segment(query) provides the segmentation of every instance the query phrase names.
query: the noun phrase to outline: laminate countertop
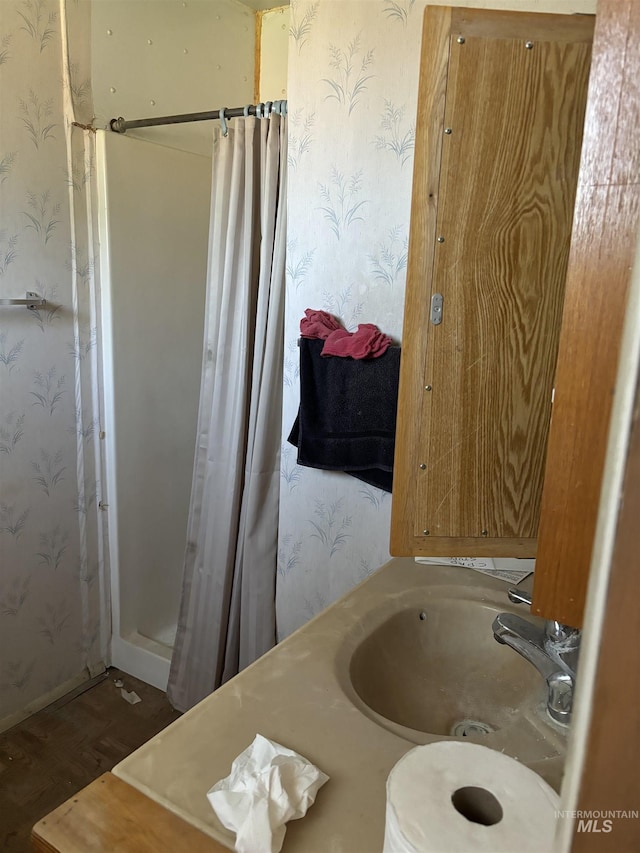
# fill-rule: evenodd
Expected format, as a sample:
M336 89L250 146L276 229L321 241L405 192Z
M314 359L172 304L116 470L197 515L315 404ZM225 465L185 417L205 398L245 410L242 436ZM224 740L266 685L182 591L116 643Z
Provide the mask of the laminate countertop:
M206 797L207 790L229 773L232 760L252 742L257 732L303 755L331 777L304 818L288 822L283 853L377 853L382 849L385 818L386 780L396 761L417 744L443 739L389 723L370 712L354 691L348 672L352 654L364 637L398 611L428 611L435 597L462 597L509 608L505 583L465 568L416 564L411 558L392 559L357 588L335 603L113 768L114 775L231 850L235 836L220 824ZM518 720L518 744L530 744L531 754L516 755L557 787L561 771L561 738L549 744L549 727ZM498 732L489 746L503 749ZM500 646L498 654L515 655L513 651ZM487 632L493 611L487 610Z

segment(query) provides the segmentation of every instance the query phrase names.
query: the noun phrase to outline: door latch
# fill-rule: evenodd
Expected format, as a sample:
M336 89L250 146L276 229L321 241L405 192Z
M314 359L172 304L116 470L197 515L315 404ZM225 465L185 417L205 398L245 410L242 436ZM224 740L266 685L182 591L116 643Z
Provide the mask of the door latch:
M443 300L442 294L436 293L432 295L431 302L431 312L430 317L432 325L438 325L442 322Z

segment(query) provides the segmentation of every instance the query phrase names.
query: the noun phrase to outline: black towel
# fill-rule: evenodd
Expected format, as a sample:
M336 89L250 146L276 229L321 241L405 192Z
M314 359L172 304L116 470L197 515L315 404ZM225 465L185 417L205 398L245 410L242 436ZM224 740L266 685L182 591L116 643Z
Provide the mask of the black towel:
M288 441L298 448L298 464L309 467L343 471L367 483L391 493L392 485L400 356L400 347L390 347L385 354L374 359L359 359L321 356L324 340L301 338L300 343L300 407Z

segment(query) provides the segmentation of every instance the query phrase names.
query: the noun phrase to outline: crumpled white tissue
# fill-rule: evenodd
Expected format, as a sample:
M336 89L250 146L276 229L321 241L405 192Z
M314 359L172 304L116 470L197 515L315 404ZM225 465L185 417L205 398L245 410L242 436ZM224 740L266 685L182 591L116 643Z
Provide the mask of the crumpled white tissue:
M230 775L215 784L206 796L223 825L236 833L235 850L239 853L279 853L283 844L287 821L303 817L314 802L318 789L330 778L303 756L258 734L250 746L233 760Z

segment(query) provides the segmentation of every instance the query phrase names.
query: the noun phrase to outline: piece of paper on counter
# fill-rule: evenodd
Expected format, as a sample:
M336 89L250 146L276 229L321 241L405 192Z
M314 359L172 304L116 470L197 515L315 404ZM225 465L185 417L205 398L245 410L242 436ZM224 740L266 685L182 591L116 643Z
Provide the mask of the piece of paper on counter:
M314 802L318 789L330 778L304 757L285 747L258 734L250 746L234 759L229 776L216 783L207 794L207 798L223 825L236 833L235 850L239 853L279 853L283 844L287 821L303 817Z
M415 562L422 564L453 565L467 567L496 578L515 584L519 583L533 572L535 568L535 559L500 558L495 560L490 558L456 557L449 558L441 557L428 558L416 557Z

